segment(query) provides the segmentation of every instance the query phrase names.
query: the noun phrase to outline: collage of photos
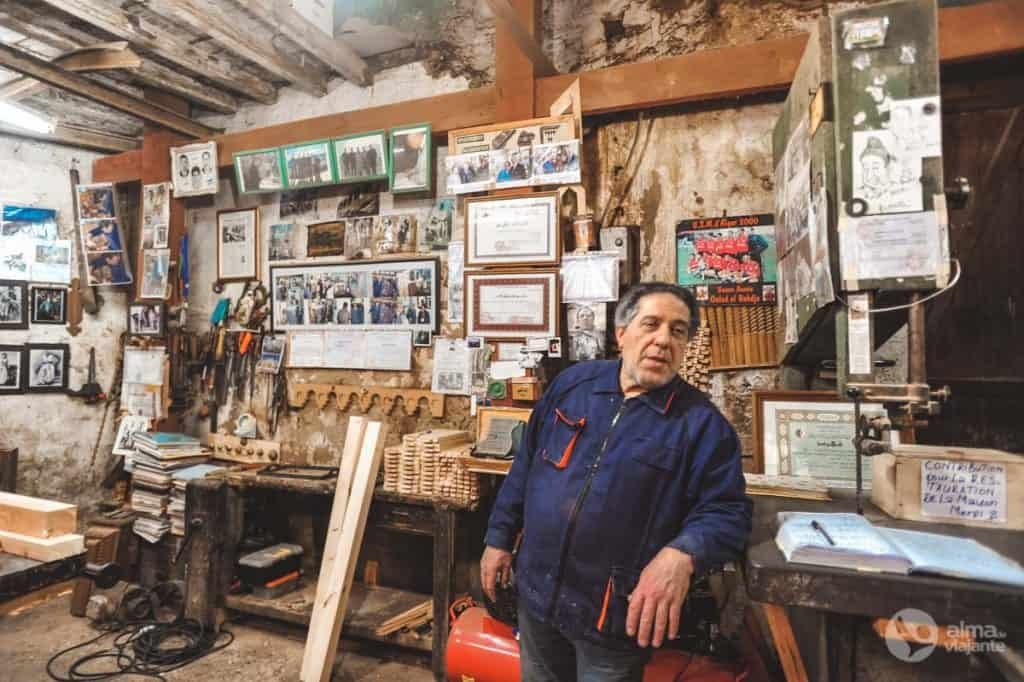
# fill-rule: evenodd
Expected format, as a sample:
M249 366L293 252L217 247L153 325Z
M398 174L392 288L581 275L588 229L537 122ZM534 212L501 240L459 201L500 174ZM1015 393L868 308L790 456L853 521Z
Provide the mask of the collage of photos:
M530 146L528 137L527 144L520 146L507 146L487 151L476 151L445 157L445 167L447 191L451 194L461 194L496 189L555 184L579 183L581 179L579 141L575 140Z
M88 282L90 286L116 286L130 284L133 280L124 248L125 242L121 228L116 216L114 186L109 183L76 186L83 251L87 266Z
M402 326L417 331L434 332L438 326L438 261L431 259L370 264L280 267L272 269L273 324L275 330L296 330L340 327L367 328Z
M4 205L0 214L0 279L62 284L69 284L71 280L71 241L58 239L58 229L55 210L51 209L10 205Z
M170 148L171 166L171 177L175 197L207 195L216 193L218 188L218 155L215 141Z

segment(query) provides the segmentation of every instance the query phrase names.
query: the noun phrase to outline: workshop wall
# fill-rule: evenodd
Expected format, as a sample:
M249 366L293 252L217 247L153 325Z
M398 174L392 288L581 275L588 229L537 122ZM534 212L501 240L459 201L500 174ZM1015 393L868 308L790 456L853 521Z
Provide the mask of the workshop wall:
M19 449L17 492L83 505L100 497L100 486L112 447L115 416L112 405L104 421L104 405L86 405L63 394L27 394L4 397L0 414L0 442ZM78 168L82 184L90 182L93 162L100 154L0 135L0 166L3 170L0 185L0 200L57 209L61 239L74 239L74 216L69 172L72 167ZM109 391L120 359L119 339L126 325L126 293L123 289L100 288L103 303L97 316L83 315L82 333L72 338L64 326L32 324L28 330L0 331L0 344L49 343L69 343L71 348L69 387L78 390L87 378L89 349L95 346L98 382Z

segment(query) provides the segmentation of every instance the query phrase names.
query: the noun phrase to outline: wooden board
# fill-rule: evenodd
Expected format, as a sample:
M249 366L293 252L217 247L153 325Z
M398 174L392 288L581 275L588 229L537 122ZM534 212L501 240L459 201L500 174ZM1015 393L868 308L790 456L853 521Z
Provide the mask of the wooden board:
M0 550L12 554L44 562L54 561L84 552L84 536L76 534L68 534L60 535L50 538L39 538L7 531L0 531Z
M314 607L302 665L301 680L305 682L329 682L349 596L373 491L382 457L388 428L379 422L370 422L366 428L340 533L336 540L336 547L325 549L325 558L331 551L335 553L328 582L329 590L324 599L318 599Z
M379 636L385 636L398 631L405 627L424 623L432 617L433 599L427 599L419 604L393 617L386 620L375 630L375 634Z
M0 530L12 532L40 538L45 538L72 533L76 530L77 520L77 506L50 500L4 492L0 492Z

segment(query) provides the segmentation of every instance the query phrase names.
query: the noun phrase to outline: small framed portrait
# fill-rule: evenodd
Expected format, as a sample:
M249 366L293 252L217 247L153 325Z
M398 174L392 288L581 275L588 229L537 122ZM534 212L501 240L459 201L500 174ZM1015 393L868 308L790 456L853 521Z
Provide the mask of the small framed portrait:
M389 160L385 130L379 130L336 138L333 142L338 181L342 183L363 182L388 178Z
M346 221L338 220L311 224L307 225L307 257L319 257L342 256L345 251L346 229Z
M128 305L127 329L129 334L141 336L163 336L166 332L166 305L162 303L147 303L139 302Z
M279 191L284 188L281 154L279 148L254 150L234 154L234 163L238 188L241 194Z
M392 193L428 191L431 189L431 173L432 169L431 152L432 141L430 124L422 123L394 129L390 132L391 146L390 185Z
M33 393L66 392L68 388L68 378L70 359L70 347L66 344L28 344L27 349L27 369L26 392Z
M25 393L25 350L24 346L0 345L0 395Z
M29 323L27 283L13 280L0 280L0 331L7 330L27 329Z
M67 320L66 310L67 306L67 289L54 287L32 287L31 292L31 324L50 324L61 325L66 324Z
M218 155L216 143L211 141L170 148L171 172L174 197L181 197L213 194L217 192L219 176L218 169Z
M218 229L217 245L218 281L246 281L259 279L259 208L220 210L217 216Z
M285 186L290 189L296 189L331 184L337 182L330 141L315 141L283 147L282 153L285 175Z
M432 346L432 332L428 330L418 330L414 332L413 341L413 347L428 347Z

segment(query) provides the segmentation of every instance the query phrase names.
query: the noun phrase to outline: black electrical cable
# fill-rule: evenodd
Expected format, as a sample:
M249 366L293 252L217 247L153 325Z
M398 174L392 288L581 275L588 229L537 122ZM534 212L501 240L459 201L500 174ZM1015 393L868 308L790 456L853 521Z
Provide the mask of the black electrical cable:
M120 623L94 638L60 651L49 659L46 668L49 677L58 682L72 682L105 680L132 675L165 681L163 674L180 668L229 645L235 637L231 632L223 629L218 633L207 630L202 623L194 619L179 619L169 623L151 620ZM54 664L60 658L71 652L93 644L110 635L114 635L113 647L84 655L72 662L64 676L54 671ZM92 666L103 659L113 659L114 668L100 669Z

